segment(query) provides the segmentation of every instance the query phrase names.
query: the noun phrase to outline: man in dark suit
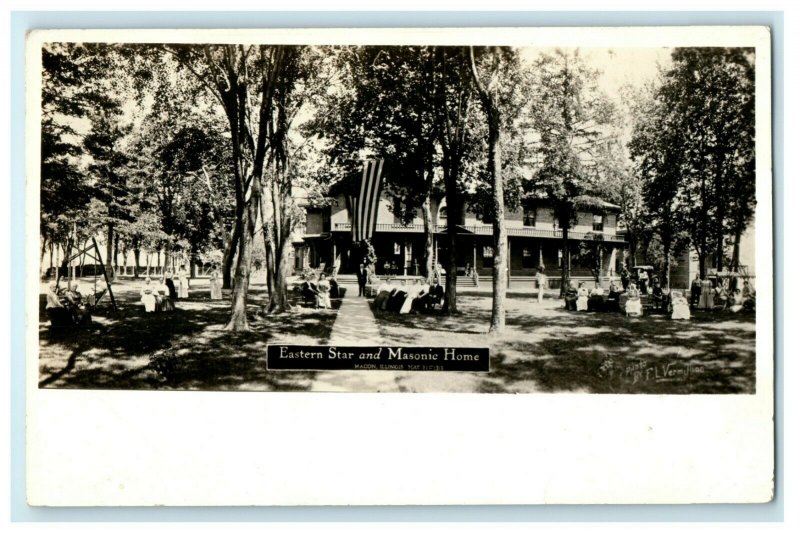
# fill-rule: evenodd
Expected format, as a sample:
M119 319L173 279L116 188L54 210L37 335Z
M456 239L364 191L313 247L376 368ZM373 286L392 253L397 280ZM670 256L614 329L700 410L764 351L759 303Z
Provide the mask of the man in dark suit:
M359 293L358 296L366 296L365 288L367 283L368 277L368 271L363 261L359 266L357 273L357 277Z

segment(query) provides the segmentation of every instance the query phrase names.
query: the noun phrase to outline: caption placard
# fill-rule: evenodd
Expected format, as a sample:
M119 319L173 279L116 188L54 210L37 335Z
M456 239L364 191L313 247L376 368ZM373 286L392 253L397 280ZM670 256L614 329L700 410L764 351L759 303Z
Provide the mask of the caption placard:
M289 345L267 345L267 370L374 370L490 372L489 348L433 347L373 346L311 346Z

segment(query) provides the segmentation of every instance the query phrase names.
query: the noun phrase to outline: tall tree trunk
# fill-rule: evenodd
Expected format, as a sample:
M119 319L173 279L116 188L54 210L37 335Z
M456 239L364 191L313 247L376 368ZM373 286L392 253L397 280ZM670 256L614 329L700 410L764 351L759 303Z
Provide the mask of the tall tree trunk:
M738 273L740 266L740 252L742 229L737 228L734 238L731 259L731 272ZM735 290L738 286L738 278L734 276L731 280L730 290Z
M115 277L114 272L112 266L113 262L114 244L114 228L113 223L109 222L107 226L106 253L106 269L109 277L113 279Z
M237 217L231 236L224 251L222 263L222 271L223 289L232 289L232 271L242 231L242 225L241 218Z
M700 247L702 248L698 252L698 261L699 265L698 266L701 277L701 279L706 279L706 255L704 247Z
M443 311L449 314L455 314L458 312L457 303L457 255L456 251L457 241L457 226L459 219L459 213L460 207L459 194L457 190L457 178L450 162L445 170L445 193L448 212L447 221L447 239L448 247L447 254L448 262L446 270L445 287L445 302L443 306Z
M41 240L40 266L40 278L44 278L47 268L44 262L44 258L48 243L46 237L42 237Z
M423 223L425 238L424 265L426 279L428 284L433 283L434 277L434 232L433 217L431 207L431 196L428 192L422 205Z
M562 237L561 241L562 247L561 281L560 298L564 297L566 293L569 276L569 230L568 223L562 220L561 224L562 226Z
M114 268L117 272L118 275L119 273L119 234L117 233L115 234L114 247Z
M493 273L493 292L491 322L489 331L494 334L501 333L505 330L505 301L508 271L507 264L507 238L505 224L505 213L501 158L502 141L499 126L499 118L495 117L489 124L489 166L491 174L493 193L493 208L495 214L493 222L494 248Z
M270 200L267 194L262 194L260 198L260 209L262 228L262 232L265 250L265 261L266 279L269 298L271 303L274 291L274 281L276 274L276 264L274 255L273 238L273 233L271 225L269 221L273 218Z
M280 186L286 180L283 171L278 171L271 181L272 221L271 227L274 237L274 276L268 311L274 313L284 312L290 309L286 284L286 278L290 272L289 257L291 249L292 218L290 206L286 205L291 199L291 190Z
M54 265L54 245L52 241L52 239L49 245L49 268L52 269Z
M140 266L140 248L137 246L134 250L134 276L133 274L134 279L138 279L139 278L138 274Z
M474 50L470 46L470 66L475 84L487 117L488 129L488 152L487 167L490 177L492 189L494 253L493 262L493 288L492 309L489 332L493 334L503 333L505 326L505 299L508 273L507 240L505 220L504 191L502 173L502 135L500 125L500 114L493 88L496 84L500 58L499 49L493 48L492 53L495 66L488 83L484 86L478 74L474 56Z
M249 325L247 315L247 295L249 287L249 270L252 251L252 240L248 231L242 231L240 235L238 247L239 252L237 258L231 298L231 313L230 320L224 329L235 331L245 331L249 330ZM245 212L245 223L249 222L249 213Z
M671 236L667 235L662 235L662 242L664 255L665 259L664 264L664 271L662 277L663 287L670 287L671 277L670 273L671 267L671 260L672 240Z

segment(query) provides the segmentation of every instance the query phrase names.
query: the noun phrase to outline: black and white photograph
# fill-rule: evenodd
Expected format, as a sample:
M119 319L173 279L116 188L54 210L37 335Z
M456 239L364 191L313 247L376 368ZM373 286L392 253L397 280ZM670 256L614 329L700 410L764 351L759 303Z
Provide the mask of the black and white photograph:
M658 27L141 30L41 30L26 38L26 454L28 504L37 506L429 505L767 502L774 497L771 39L768 27Z
M47 41L41 47L41 98L39 251L39 388L247 391L690 394L753 394L756 390L756 322L761 302L756 293L756 222L756 204L756 51L749 46L607 47L580 46L428 45L95 42Z

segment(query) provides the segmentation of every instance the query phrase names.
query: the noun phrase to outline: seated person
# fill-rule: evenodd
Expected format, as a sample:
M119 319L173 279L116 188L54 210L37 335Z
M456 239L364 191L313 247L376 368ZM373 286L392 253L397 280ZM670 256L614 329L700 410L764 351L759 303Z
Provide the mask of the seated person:
M661 308L664 295L660 282L658 278L654 278L652 282L652 288L651 293L653 297L653 305L657 308Z
M428 292L430 288L425 286L420 281L414 289L415 294L414 299L411 305L411 313L426 313L430 307L431 298Z
M61 303L70 313L75 324L79 324L91 320L91 308L86 305L83 301L81 293L78 291L76 282L68 285L62 292L60 296Z
M719 281L717 285L714 289L714 294L713 299L715 308L721 308L723 309L727 307L729 303L729 295L723 284Z
M625 304L625 310L626 316L642 316L642 305L639 291L635 285L631 284L629 287Z
M140 291L141 298L140 300L144 306L145 313L151 313L156 311L156 306L157 302L156 295L154 288L151 284L151 280L150 277L146 277L144 285Z
M577 306L576 304L578 297L578 292L574 285L574 282L570 280L568 283L567 289L565 293L565 306L568 311L577 310Z
M445 293L444 288L437 280L434 280L433 284L429 287L427 295L425 299L425 309L429 310L433 309L437 306L441 306L443 305Z
M605 309L609 311L620 311L620 297L624 291L616 281L612 281L609 288L609 294L605 302Z
M687 320L691 318L690 307L689 303L682 292L677 290L671 290L669 296L669 308L668 310L672 319L685 319Z
M576 309L578 311L588 311L588 300L589 292L587 288L585 287L583 281L579 285L577 292Z
M743 282L742 291L742 296L744 300L746 300L754 296L754 292L749 282L746 278Z
M385 282L378 286L377 290L376 295L373 301L373 308L376 309L385 310L387 303L392 292L394 288L389 282Z
M404 285L400 287L395 287L391 293L386 304L386 310L392 312L397 312L399 313L408 295L406 291Z
M644 294L648 293L649 279L650 281L649 273L644 269L640 269L638 277L639 289L640 294Z
M588 300L588 311L601 311L605 308L604 291L601 287L599 282L596 282L594 287L591 291Z
M56 283L51 283L48 287L48 291L46 295L46 312L52 327L58 327L71 326L76 324L73 313L67 308L58 293Z
M337 299L341 297L340 290L338 283L336 279L332 277L329 279L330 285L330 298Z
M739 289L735 289L733 295L731 304L729 308L731 312L737 312L741 311L744 307L744 299L742 295L742 291Z
M57 287L56 283L52 283L48 285L48 290L46 296L46 309L59 308L64 308L57 293Z
M419 303L415 303L420 297L425 295L425 290L417 279L414 284L410 286L408 286L407 295L399 312L401 314L408 314L414 309L419 307Z
M156 288L156 311L168 312L173 311L175 308L172 298L170 296L170 290L169 286L166 282L168 278L162 277L159 284Z
M317 299L317 289L315 281L316 279L314 276L303 282L300 289L303 298L304 304L309 305L316 305Z
M168 289L168 297L172 300L177 299L177 292L173 278L172 274L169 270L164 277L163 280Z

